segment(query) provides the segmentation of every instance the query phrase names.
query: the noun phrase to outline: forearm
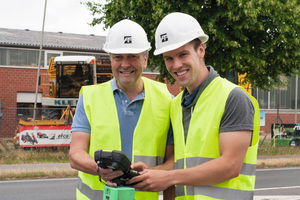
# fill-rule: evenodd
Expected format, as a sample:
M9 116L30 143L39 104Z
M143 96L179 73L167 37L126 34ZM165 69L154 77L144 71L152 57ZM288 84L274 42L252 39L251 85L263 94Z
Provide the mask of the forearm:
M235 165L234 163L230 164L230 162L226 162L226 160L222 158L218 158L202 164L192 168L176 170L169 171L168 176L173 177L171 181L172 181L172 185L191 185L198 186L211 185L219 183L233 178L237 176L239 170L233 165Z
M81 132L77 131L79 132L72 132L72 137L69 154L69 158L71 167L80 171L94 175L97 175L97 165L93 158L88 154L89 145L90 141L90 134L85 132Z
M167 160L163 163L165 164L155 166L155 167L150 168L150 169L159 170L170 170L174 169L174 156L171 157Z
M238 176L242 167L251 138L251 131L238 131L234 132L229 132L220 134L219 143L220 157L216 158L204 163L194 167L186 169L180 170L174 170L169 174L173 179L175 185L195 185L199 186L206 185L211 185L219 183L234 178Z
M163 164L161 165L156 166L150 169L161 170L170 170L174 169L174 145L167 145L165 155L165 160Z
M70 163L71 167L77 170L90 174L94 175L98 175L97 170L97 165L93 158L88 154L85 152L84 152L76 151L78 152L70 153L69 157L70 159Z

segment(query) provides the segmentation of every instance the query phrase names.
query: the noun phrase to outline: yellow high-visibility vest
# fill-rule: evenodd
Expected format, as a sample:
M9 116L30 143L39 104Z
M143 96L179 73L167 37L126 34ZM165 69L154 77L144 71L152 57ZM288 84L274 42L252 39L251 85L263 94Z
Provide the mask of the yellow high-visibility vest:
M145 97L139 119L135 128L133 136L132 158L132 162L142 161L151 167L156 165L163 164L165 153L168 132L170 124L170 117L169 117L171 97L166 85L143 77ZM89 151L89 155L94 157L94 152L99 149L106 150L121 150L121 139L120 132L117 109L111 86L111 81L99 85L87 86L82 88L84 108L91 127L91 134ZM102 199L104 184L99 182L99 177L85 173L79 171L79 180L77 190L77 199ZM135 200L152 200L158 199L158 192L149 192L135 191Z
M217 77L210 83L200 96L193 110L191 118L187 137L185 142L184 130L182 122L182 112L181 103L182 93L175 97L171 104L171 119L174 135L175 169L184 169L194 167L200 164L211 160L220 157L219 148L219 130L221 119L225 109L226 101L231 91L238 86L222 78ZM237 199L249 200L253 198L253 194L255 182L256 162L257 152L259 137L260 121L258 104L255 98L248 94L253 102L255 110L254 121L254 129L252 137L252 142L245 157L242 169L238 177L229 180L218 184L207 186L176 186L176 200L201 200L224 199L228 200Z

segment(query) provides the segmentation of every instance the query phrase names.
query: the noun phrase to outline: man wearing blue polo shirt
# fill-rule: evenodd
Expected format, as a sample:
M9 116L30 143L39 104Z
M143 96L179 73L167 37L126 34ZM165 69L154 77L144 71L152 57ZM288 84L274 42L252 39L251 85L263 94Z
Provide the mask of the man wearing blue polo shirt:
M107 37L103 49L110 54L111 64L114 79L100 85L84 86L78 102L75 116L72 127L72 138L69 155L71 167L75 169L79 170L79 176L77 190L77 199L102 199L104 185L103 180L108 184L112 186L111 180L121 175L121 171L112 171L112 169L99 169L93 158L95 151L99 149L108 150L121 150L134 162L133 166L138 172L148 168L155 169L161 169L168 170L174 168L173 157L174 150L173 141L173 135L170 126L170 120L169 116L171 96L165 84L161 83L142 77L142 72L147 66L148 52L151 48L150 44L147 39L146 33L140 25L130 20L122 20L114 25L111 29ZM135 199L139 200L152 199L158 199L158 192L148 192L136 191L135 195ZM103 181L100 182L97 171L99 171Z

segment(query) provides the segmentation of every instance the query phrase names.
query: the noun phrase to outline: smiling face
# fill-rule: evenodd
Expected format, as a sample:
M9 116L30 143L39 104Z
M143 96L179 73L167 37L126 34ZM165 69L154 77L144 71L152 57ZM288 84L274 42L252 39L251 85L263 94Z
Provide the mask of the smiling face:
M186 44L174 50L164 53L163 56L167 70L175 79L180 86L186 87L191 94L203 81L208 75L208 71L205 65L203 60L205 53L205 47L201 42L200 46L195 49L192 41Z
M135 87L139 86L140 83L141 85L142 80L141 78L143 70L144 69L146 68L147 64L148 55L144 53L141 53L137 54L111 54L111 64L113 76L116 78L118 87L123 90L126 90L130 88L132 89Z

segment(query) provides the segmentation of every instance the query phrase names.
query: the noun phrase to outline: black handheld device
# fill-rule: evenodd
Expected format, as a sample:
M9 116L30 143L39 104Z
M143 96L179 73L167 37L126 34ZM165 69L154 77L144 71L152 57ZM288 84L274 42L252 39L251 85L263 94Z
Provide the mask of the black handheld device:
M104 151L100 149L100 150L95 151L94 155L94 159L98 166L102 168L110 168L114 170L121 170L124 174L112 180L112 182L117 184L117 186L130 186L126 184L126 181L134 177L139 175L139 173L131 168L131 162L127 156L124 152L115 150L111 151Z

